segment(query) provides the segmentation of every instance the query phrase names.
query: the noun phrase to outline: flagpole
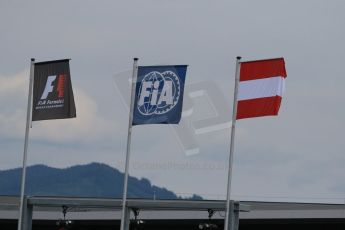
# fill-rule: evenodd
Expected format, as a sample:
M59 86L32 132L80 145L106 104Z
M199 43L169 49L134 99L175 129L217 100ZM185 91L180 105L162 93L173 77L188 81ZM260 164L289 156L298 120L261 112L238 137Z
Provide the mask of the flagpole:
M126 214L126 201L127 197L128 181L128 176L130 156L131 138L132 129L133 115L135 95L136 82L137 78L138 64L138 58L134 58L131 87L131 99L130 104L129 119L128 128L127 145L126 158L125 169L124 182L123 189L122 210L121 225L120 230L125 230Z
M18 226L18 230L21 230L23 227L23 223L24 203L25 190L26 174L27 154L28 146L29 133L31 122L31 117L32 101L33 87L34 67L35 59L31 58L30 72L29 83L29 90L27 108L27 118L26 122L25 139L24 146L23 161L22 172L21 185L20 206L19 215Z
M224 229L225 230L230 230L229 226L230 222L229 224L230 206L231 187L232 175L232 171L233 161L234 149L235 129L236 122L237 108L237 101L238 91L240 67L240 63L241 57L238 56L236 59L236 63L235 82L234 93L233 108L232 121L231 130L230 151L229 161L228 176L227 189L226 210Z

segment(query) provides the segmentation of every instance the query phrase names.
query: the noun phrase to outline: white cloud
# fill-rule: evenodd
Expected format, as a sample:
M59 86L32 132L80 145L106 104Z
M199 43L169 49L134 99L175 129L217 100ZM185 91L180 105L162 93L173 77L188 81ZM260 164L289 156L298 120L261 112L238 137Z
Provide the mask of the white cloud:
M105 119L98 111L96 102L92 97L77 87L74 87L75 100L77 111L77 117L72 119L40 121L33 122L30 132L30 139L43 141L58 142L70 142L81 141L81 142L93 140L108 139L111 134L116 128L115 122ZM1 127L0 134L2 138L22 138L24 135L25 124L26 120L27 100L28 84L28 71L24 71L10 76L0 76L0 101L1 105L0 116L0 125Z
M25 125L26 104L25 99L27 97L28 89L28 78L29 74L28 71L23 71L16 74L9 76L0 75L0 133L1 137L5 138L9 138L22 137L24 133Z
M77 118L58 120L39 121L33 123L33 127L32 138L41 140L58 141L88 141L93 140L108 139L110 134L116 129L116 125L114 121L106 120L102 115L98 113L97 105L95 101L81 89L75 88L74 92L75 94L75 100L77 112Z

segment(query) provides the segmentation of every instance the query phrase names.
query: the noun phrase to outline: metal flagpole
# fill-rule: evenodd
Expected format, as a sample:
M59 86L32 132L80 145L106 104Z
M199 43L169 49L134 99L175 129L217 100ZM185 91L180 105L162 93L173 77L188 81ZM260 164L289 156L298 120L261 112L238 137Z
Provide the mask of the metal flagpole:
M230 211L230 201L231 189L232 169L233 162L234 148L235 128L236 123L237 107L238 86L239 84L240 63L241 57L237 57L236 59L236 63L235 84L234 93L233 108L232 123L231 130L230 151L229 162L228 175L227 190L226 211L225 219L224 230L230 230L229 225L232 223L229 223L229 215L231 215Z
M129 164L130 156L131 136L132 130L133 112L134 108L133 107L134 105L136 84L138 67L138 58L134 58L131 88L131 98L130 105L129 118L128 129L127 146L126 157L125 170L124 181L123 190L122 209L121 226L120 230L125 230L126 216L126 201L127 197L128 179Z
M29 91L27 109L27 118L26 122L25 139L24 145L23 162L22 174L21 183L20 207L18 225L18 230L24 229L23 228L23 222L24 204L25 186L26 178L26 174L27 154L28 146L29 132L31 124L31 119L32 101L33 87L34 67L35 59L31 58L30 72L29 83Z

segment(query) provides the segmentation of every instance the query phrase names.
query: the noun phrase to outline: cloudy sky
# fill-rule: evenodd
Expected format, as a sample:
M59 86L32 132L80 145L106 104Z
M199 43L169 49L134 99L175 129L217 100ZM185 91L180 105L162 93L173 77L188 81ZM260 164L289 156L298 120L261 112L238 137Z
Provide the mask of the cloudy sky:
M300 1L272 0L251 1L209 0L66 1L19 1L1 0L0 8L0 170L21 166L23 150L30 58L34 57L38 61L71 58L71 74L77 109L77 118L66 120L42 121L33 123L30 135L28 165L41 164L62 168L77 164L86 164L90 162L103 162L123 171L127 136L129 87L127 80L130 75L133 57L139 57L139 65L172 64L188 64L185 94L184 116L181 127L175 128L168 125L152 125L133 127L130 175L149 178L154 184L165 187L183 195L197 193L211 199L222 199L225 195L230 132L228 126L231 119L235 65L235 57L239 55L245 60L285 57L288 75L286 91L279 116L242 120L237 123L232 198L244 200L289 200L309 202L345 202L345 142L343 138L345 110L344 106L345 20L343 0L304 0Z

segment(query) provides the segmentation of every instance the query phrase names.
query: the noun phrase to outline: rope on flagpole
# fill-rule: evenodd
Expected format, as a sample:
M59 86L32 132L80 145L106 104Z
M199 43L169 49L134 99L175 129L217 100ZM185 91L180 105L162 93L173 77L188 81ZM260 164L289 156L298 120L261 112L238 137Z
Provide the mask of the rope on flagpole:
M22 174L21 181L21 185L20 204L19 213L18 226L18 230L22 230L24 226L23 225L24 204L25 189L26 175L27 154L28 147L29 133L30 128L31 124L31 115L32 103L33 85L34 69L35 59L31 58L30 70L29 83L29 91L28 95L27 112L26 128L25 133L24 149L23 158Z
M240 63L241 57L238 56L236 59L236 64L235 81L234 92L233 109L232 122L231 129L230 150L229 160L228 177L227 188L226 209L225 222L224 226L224 230L234 230L228 227L230 226L229 219L230 211L234 211L230 209L230 204L232 173L233 158L234 152L234 148L235 128L236 123L237 107L237 103L238 89L239 81Z
M130 103L129 120L128 127L127 146L126 157L125 170L124 181L123 190L122 209L122 213L120 230L125 230L125 224L127 220L126 209L127 192L128 186L128 176L130 156L131 138L132 129L133 115L135 95L135 89L137 76L138 66L138 58L134 58L133 67L132 79L131 86L131 99Z

